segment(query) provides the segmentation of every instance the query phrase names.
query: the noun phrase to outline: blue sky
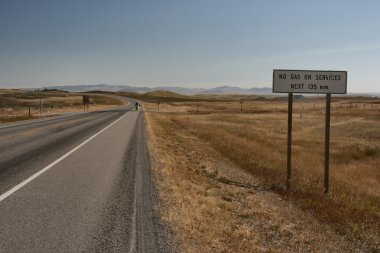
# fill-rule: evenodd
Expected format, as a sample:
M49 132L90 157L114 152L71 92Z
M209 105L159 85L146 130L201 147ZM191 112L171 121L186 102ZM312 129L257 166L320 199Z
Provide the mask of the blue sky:
M224 85L246 87L271 87L273 68L331 70L348 70L348 92L380 92L380 54L380 1L296 0L244 0L71 0L0 0L0 87L32 87L105 83L115 85L153 86L212 87Z

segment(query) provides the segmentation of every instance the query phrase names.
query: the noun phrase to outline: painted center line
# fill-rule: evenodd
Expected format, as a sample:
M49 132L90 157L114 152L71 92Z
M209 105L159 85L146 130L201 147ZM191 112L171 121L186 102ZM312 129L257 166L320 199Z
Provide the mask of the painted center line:
M54 166L60 162L90 141L103 132L119 121L126 116L129 112L127 112L122 116L117 119L113 122L95 134L74 148L62 156L39 171L20 183L1 195L0 196L0 202L2 201L23 187Z

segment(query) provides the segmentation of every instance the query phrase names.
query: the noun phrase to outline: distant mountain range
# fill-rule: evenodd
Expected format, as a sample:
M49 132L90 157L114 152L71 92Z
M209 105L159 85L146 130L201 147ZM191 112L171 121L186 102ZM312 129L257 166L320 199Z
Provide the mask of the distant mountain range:
M204 94L239 94L243 95L256 94L272 94L272 88L254 88L246 89L238 87L224 86L209 89L201 88L194 88L172 87L167 86L157 87L144 87L122 86L118 86L103 84L99 84L97 85L83 85L61 86L57 86L45 87L51 89L55 89L72 92L102 91L118 92L122 92L143 93L157 91L169 91L185 95Z
M184 95L207 94L227 94L246 95L250 95L254 94L263 95L275 94L272 93L272 88L265 87L263 88L252 88L246 89L238 87L228 86L222 86L214 88L209 89L201 88L195 88L173 87L168 86L154 87L145 87L123 86L119 86L104 84L99 84L97 85L82 85L60 86L51 86L45 88L52 89L56 89L71 92L79 92L98 91L121 92L125 92L138 93L138 94L157 91L168 91L173 92ZM348 95L357 96L375 96L380 97L380 92L372 92L364 93L366 92L354 93L349 92ZM313 95L311 94L304 94L307 95Z

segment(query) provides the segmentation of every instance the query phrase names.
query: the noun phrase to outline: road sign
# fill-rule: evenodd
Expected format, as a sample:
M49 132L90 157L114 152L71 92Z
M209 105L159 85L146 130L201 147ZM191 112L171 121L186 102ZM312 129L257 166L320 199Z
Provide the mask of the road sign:
M83 95L83 99L84 111L86 111L86 106L87 108L87 112L88 110L88 106L90 102L90 97L86 95Z
M330 141L330 120L331 94L347 94L347 71L325 71L303 70L273 70L273 93L288 93L288 129L287 152L287 178L286 187L290 190L292 152L291 148L292 136L292 122L293 100L293 93L305 93L326 94L326 111L325 134L325 165L324 188L324 193L327 194L329 190L329 175Z
M327 94L347 94L347 71L326 71L304 70L282 70L275 69L273 72L273 93L304 93Z

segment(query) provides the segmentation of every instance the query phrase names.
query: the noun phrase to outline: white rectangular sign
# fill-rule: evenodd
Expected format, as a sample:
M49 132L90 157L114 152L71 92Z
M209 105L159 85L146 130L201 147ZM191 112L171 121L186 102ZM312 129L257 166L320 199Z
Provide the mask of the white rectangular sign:
M273 72L273 93L308 93L325 94L329 93L334 94L347 94L347 71L325 71L303 70L279 70L275 69Z

